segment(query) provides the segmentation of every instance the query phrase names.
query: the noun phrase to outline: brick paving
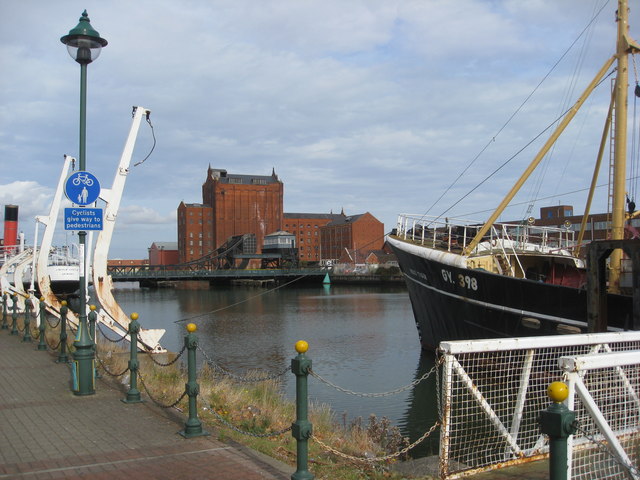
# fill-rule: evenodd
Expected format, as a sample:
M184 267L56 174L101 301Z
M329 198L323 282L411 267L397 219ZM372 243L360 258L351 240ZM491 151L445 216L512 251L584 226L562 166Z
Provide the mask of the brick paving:
M8 330L0 330L0 479L112 479L117 478L160 479L209 479L230 480L289 479L295 469L260 454L241 445L217 440L213 427L207 426L212 435L187 439L176 433L184 428L185 418L155 406L151 401L135 404L122 403L123 392L106 381L98 379L94 396L76 396L71 392L69 365L56 363L56 356L50 352L36 350L37 342L24 343L21 336L11 336Z
M22 342L22 335L9 335L10 330L0 330L0 479L89 479L94 480L124 478L167 480L211 479L222 480L275 480L290 479L295 469L241 445L217 440L214 426L204 426L212 435L187 439L176 433L184 428L185 417L154 405L152 401L135 404L123 404L124 392L104 379L97 379L95 395L77 396L71 392L70 365L57 363L55 351L36 351L37 341L30 343ZM474 480L548 479L548 465L547 461L473 475ZM429 459L418 459L397 469L412 478L434 478L437 466L427 464Z

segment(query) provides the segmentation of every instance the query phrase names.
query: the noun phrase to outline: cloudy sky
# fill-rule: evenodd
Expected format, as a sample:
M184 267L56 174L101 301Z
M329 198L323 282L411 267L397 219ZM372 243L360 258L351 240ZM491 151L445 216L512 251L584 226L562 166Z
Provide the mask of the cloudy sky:
M150 108L157 144L151 156L129 174L110 252L110 258L144 258L152 241L176 241L176 208L180 202L202 202L201 189L208 165L234 173L270 175L273 167L285 185L285 212L373 213L391 231L400 212L485 219L535 153L539 140L474 191L474 187L547 128L574 100L614 50L616 1L599 0L195 0L79 1L65 0L0 1L0 203L20 205L20 228L32 244L34 215L47 213L65 154L78 156L79 67L69 56L59 38L74 27L86 7L93 27L110 43L88 68L87 169L99 178L103 187L110 187L131 122L132 105ZM507 221L538 213L541 206L570 203L581 213L608 102L610 80L604 82L570 131L505 215ZM142 124L132 162L144 159L153 144L150 127ZM56 243L75 240L60 224ZM599 200L606 200L606 188L600 188Z

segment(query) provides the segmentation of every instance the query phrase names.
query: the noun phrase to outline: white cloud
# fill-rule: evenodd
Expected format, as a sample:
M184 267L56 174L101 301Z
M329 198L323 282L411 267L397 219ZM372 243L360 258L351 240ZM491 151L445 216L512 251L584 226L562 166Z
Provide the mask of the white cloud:
M164 215L162 215L156 211L148 207L136 205L130 205L121 208L118 214L118 221L128 225L137 225L158 224L162 225L167 224L175 224L177 216L176 211L172 211Z
M20 223L24 223L25 227L29 224L35 222L35 216L48 213L50 203L53 196L53 189L40 185L34 181L15 181L8 184L0 184L0 204L5 205L11 204L19 207L18 211Z
M236 173L269 174L273 167L285 184L285 211L336 212L343 206L351 213L371 212L391 228L398 212L423 212L488 143L486 152L445 198L444 209L543 129L560 113L564 85L573 81L578 92L613 50L613 4L607 6L585 39L591 41L582 54L582 74L571 80L576 63L563 62L526 107L527 120L515 119L498 135L500 128L582 30L602 1L512 0L370 0L288 0L260 2L211 0L91 1L79 7L74 0L6 2L0 7L0 177L3 202L19 204L21 215L36 215L47 209L64 154L77 155L79 69L58 39L75 25L86 6L93 25L109 42L98 60L88 67L87 166L108 188L130 127L130 107L138 104L150 109L158 145L146 163L130 170L111 251L116 256L144 257L151 242L175 240L175 211L180 201L199 202L208 164ZM587 134L596 121L586 120L582 137L574 136L550 163L546 189L555 191L585 178L587 169L574 166L587 157L586 146L596 136ZM504 188L504 178L491 180L487 197L475 192L457 212L469 213L499 198ZM151 130L142 124L132 161L140 161L152 148ZM20 30L28 18L46 18L27 39ZM604 110L608 86L591 111ZM527 160L523 157L511 162L520 169ZM634 14L631 33L637 32L638 16ZM23 188L4 188L24 183Z

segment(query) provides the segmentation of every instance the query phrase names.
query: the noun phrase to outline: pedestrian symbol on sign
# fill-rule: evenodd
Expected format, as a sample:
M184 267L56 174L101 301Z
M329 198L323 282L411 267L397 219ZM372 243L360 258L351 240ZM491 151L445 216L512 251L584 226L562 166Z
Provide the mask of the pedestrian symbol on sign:
M91 173L84 171L78 171L73 173L67 178L65 186L65 194L70 201L78 205L83 206L93 203L98 199L100 192L100 185L96 177Z

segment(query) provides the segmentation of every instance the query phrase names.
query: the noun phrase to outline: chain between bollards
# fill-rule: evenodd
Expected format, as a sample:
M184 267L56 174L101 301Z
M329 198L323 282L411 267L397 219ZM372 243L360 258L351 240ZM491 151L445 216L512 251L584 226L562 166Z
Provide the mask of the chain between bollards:
M17 328L17 324L18 312L17 313L18 304L17 300L18 298L16 294L15 293L12 297L12 327L10 333L10 335L16 335L20 334Z
M142 402L140 392L137 387L137 375L139 367L139 363L137 357L137 336L140 330L140 326L137 320L139 316L135 312L130 315L131 321L129 324L128 332L130 335L130 359L128 363L128 368L130 372L130 387L125 398L121 400L125 403L138 403Z
M44 297L41 296L39 306L39 343L37 349L41 351L43 350L47 350L45 335L47 319L46 321L46 307Z
M311 369L312 363L311 359L307 358L305 354L308 349L308 342L301 340L295 343L295 348L298 354L291 362L291 369L296 377L296 422L292 424L292 436L297 440L297 468L295 473L291 477L292 480L311 480L315 478L313 474L308 471L308 441L312 434L312 425L308 420L308 376Z
M545 410L541 413L540 420L541 433L548 435L550 452L549 467L550 480L568 480L570 468L567 443L569 436L576 432L575 412L570 410L563 403L569 395L568 388L563 382L552 382L547 389L548 394L553 403Z
M6 331L9 327L8 326L7 320L8 300L8 296L6 292L3 292L2 299L3 303L2 318L2 322L1 329Z
M197 326L193 323L189 323L186 327L188 333L184 336L185 346L188 352L188 382L185 386L187 394L189 397L189 417L183 430L178 433L186 438L190 438L198 436L208 435L210 434L202 429L202 425L197 416L197 396L199 392L199 386L196 381L197 366L196 365L196 357L197 339L195 333Z
M68 309L66 300L61 301L60 316L60 334L59 338L60 344L60 351L56 361L59 363L68 363L67 344L66 322L67 318Z

